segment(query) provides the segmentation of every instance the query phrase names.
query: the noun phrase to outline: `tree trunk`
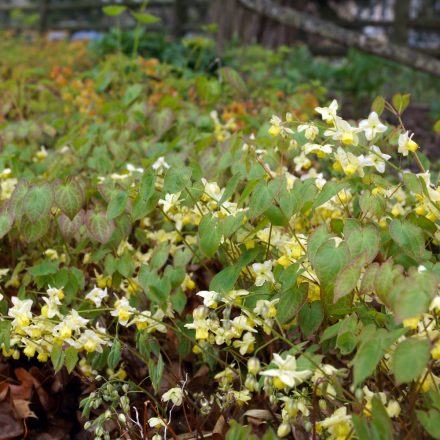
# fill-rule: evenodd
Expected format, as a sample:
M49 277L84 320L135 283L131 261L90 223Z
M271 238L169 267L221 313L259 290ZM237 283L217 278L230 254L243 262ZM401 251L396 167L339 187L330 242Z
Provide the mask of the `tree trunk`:
M406 45L408 41L408 28L409 12L410 0L400 0L395 2L394 9L394 26L392 36L392 41L397 44L402 45Z

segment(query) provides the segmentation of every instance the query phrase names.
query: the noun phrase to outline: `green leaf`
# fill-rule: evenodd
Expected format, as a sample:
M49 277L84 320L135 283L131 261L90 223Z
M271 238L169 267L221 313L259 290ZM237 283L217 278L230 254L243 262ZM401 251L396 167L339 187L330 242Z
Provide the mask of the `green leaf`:
M166 262L169 256L170 250L170 246L166 243L160 244L162 245L157 246L153 253L153 254L150 261L150 269L153 270L159 270Z
M379 117L383 112L385 107L385 99L381 96L377 96L374 100L371 106L371 110L377 113Z
M342 355L347 355L351 353L355 348L357 344L357 339L356 337L353 333L347 332L338 335L336 343L336 349L337 347L340 351Z
M221 68L219 72L223 81L227 82L235 92L242 96L247 94L247 88L245 83L239 73L235 70L229 67Z
M240 212L235 215L231 215L221 220L222 232L225 238L229 238L230 237L243 225L243 221L245 217L245 213L244 212Z
M440 439L440 412L436 409L431 409L428 411L416 411L418 420L419 420L423 427L429 435L436 439Z
M403 180L406 187L411 191L416 194L423 194L423 186L418 176L410 172L407 172L403 173Z
M370 191L368 190L362 193L359 200L359 204L362 211L365 216L371 216L382 217L385 211L386 207L386 203L384 197L380 195L372 195Z
M372 437L379 440L393 440L393 429L391 421L381 400L375 395L372 400Z
M102 8L103 11L105 15L110 16L116 16L120 15L127 9L126 6L118 5L110 5Z
M165 303L168 298L172 288L170 280L166 277L160 278L156 275L152 281L147 292L147 297L152 301L156 303L161 305Z
M94 239L103 244L107 243L110 239L113 232L115 228L114 222L108 219L104 213L97 212L91 211L86 212L86 224L87 230L90 236Z
M122 103L123 107L127 108L128 107L140 96L143 91L143 85L141 84L134 84L130 86L129 86L126 91L122 99Z
M13 192L8 202L8 208L9 212L13 215L15 219L19 219L22 217L24 209L24 200L27 193L29 189L29 184L27 180L21 179L18 183Z
M145 217L152 211L157 207L157 203L160 198L159 193L154 193L150 198L146 199L139 195L133 205L132 216L133 220L135 221Z
M125 253L117 262L117 270L120 274L126 278L130 278L133 274L135 268L134 263L133 256L129 253Z
M71 220L72 220L81 209L84 202L84 195L81 187L74 179L64 184L57 185L55 189L55 202L62 212Z
M311 208L318 192L318 189L315 183L315 179L311 178L301 182L300 178L296 180L290 193L291 215L300 212L304 213L306 211Z
M13 215L11 215L7 210L3 210L0 214L0 239L4 237L11 229L13 225Z
M334 296L333 300L335 303L341 298L351 293L355 288L360 278L362 268L363 268L366 262L367 256L367 252L364 252L343 268L338 273L335 281Z
M373 338L366 341L361 344L354 358L353 363L354 386L356 386L373 373L384 354L384 351L381 345L377 340Z
M272 428L268 428L261 439L262 440L278 440L279 438L276 434L274 430ZM249 439L249 438L250 437L246 438Z
M308 292L308 283L303 283L298 287L293 287L284 291L277 296L280 300L277 306L277 318L280 323L283 324L293 319L297 314L305 302L307 298Z
M399 329L390 333L383 329L376 330L372 324L371 326L364 328L364 332L360 336L361 343L353 360L353 385L356 387L366 378L373 374L378 364L383 357L385 352L392 343L405 332L405 330ZM372 330L369 333L366 329Z
M403 275L403 267L399 265L394 265L391 258L377 268L377 272L374 281L374 290L381 300L385 304L389 303L389 294L393 287L404 278Z
M56 372L60 371L64 364L65 355L63 351L61 346L55 344L52 348L51 353L50 355L52 364L55 371Z
M341 325L338 329L338 333L336 341L336 346L341 352L341 354L346 355L350 354L355 348L357 344L358 322L355 314L348 316L342 321L340 321Z
M438 277L433 273L428 271L420 272L412 270L409 277L402 277L395 282L391 288L386 299L387 303L394 312L396 322L401 322L405 319L412 318L421 313L427 312L430 303L437 291Z
M157 394L160 387L160 383L161 381L164 369L164 364L162 356L159 354L157 365L151 357L148 362L148 366L150 379L152 383L153 388Z
M249 204L249 215L252 220L262 214L271 206L273 198L273 194L269 190L267 183L262 182L256 186L252 193Z
M324 313L321 301L315 301L309 304L305 304L301 309L299 313L298 319L298 323L304 336L307 337L314 333L318 329L322 322L324 318Z
M157 136L160 138L171 128L175 119L174 113L168 107L155 114L152 119L153 129Z
M84 224L85 218L85 214L84 210L80 210L76 216L71 220L63 213L57 220L61 233L66 240L67 240L75 236L80 229L80 227Z
M121 343L119 339L115 339L113 343L107 359L107 364L110 369L115 370L119 363L121 358Z
M139 197L140 197L145 201L146 201L150 200L153 195L155 191L155 186L156 176L154 172L155 171L149 170L143 174L140 187L139 193Z
M288 224L288 220L281 210L276 206L272 205L266 210L264 214L269 220L273 226L285 226Z
M186 187L190 185L191 181L191 174L192 172L190 168L182 167L171 167L167 172L164 179L164 191L168 193L174 194L180 192Z
M392 238L404 252L419 261L429 257L428 253L425 248L425 242L422 229L415 225L405 220L393 220L390 224L389 231Z
M321 293L323 294L324 306L325 308L334 303L333 298L334 293L333 291L337 275L342 268L347 265L351 257L346 243L342 242L337 246L334 239L329 239L318 248L312 262L313 267L321 284Z
M237 188L238 184L242 178L241 174L238 173L233 175L231 179L229 179L222 196L219 202L219 206L220 205L227 200L233 195Z
M358 416L360 415L353 414L352 416L352 420L355 431L356 434L359 439L360 440L371 440L372 438L368 425L367 419L364 417Z
M58 271L59 263L55 261L46 260L36 265L35 265L28 269L28 271L32 276L36 277L40 276L44 276L57 273Z
M69 374L73 371L79 359L77 350L74 347L70 346L66 348L65 353L65 365L67 370Z
M226 435L226 440L256 440L256 437L252 433L252 429L248 426L244 426L240 424L234 420L229 421L230 428Z
M190 262L192 257L192 253L190 249L188 248L181 248L176 251L173 257L173 262L175 267L185 267Z
M379 251L380 243L380 235L378 230L374 225L370 224L363 227L358 224L356 220L348 219L344 226L344 237L346 241L352 257L355 258L362 254L365 254L365 265L373 261Z
M397 110L399 114L402 114L408 106L410 101L410 94L405 94L403 95L399 93L396 93L392 98L392 103L395 109Z
M185 293L182 289L183 288L177 288L175 292L171 297L171 301L173 308L178 314L182 313L187 303L187 299L188 299Z
M316 254L319 248L332 237L329 233L326 225L322 225L315 230L311 235L308 240L307 252L309 260L311 261L312 265L315 265L315 260Z
M158 22L161 20L160 18L148 13L143 12L139 12L139 13L131 11L131 13L136 20L140 23L145 24L153 24Z
M225 268L215 275L210 284L210 290L219 292L232 290L239 277L241 272L241 268L235 265Z
M413 338L408 338L399 344L394 353L393 357L392 370L396 380L397 384L406 383L410 382L418 378L423 372L430 358L430 342L427 340L421 340Z
M201 221L199 226L200 248L204 254L210 257L214 255L220 245L222 236L222 231L218 224L217 220L214 218L209 216L205 216Z
M324 330L320 341L322 342L333 338L337 336L340 328L342 324L342 321L338 321L337 323L332 325L328 327Z
M25 240L28 242L33 242L38 240L42 238L46 234L49 229L50 223L50 217L43 217L32 223L28 218L23 218L20 227L20 231L23 235Z
M258 249L255 249L244 252L237 262L233 265L225 268L214 276L209 286L209 289L218 292L227 292L233 289L240 275L242 268L246 266L253 261L258 253Z
M313 209L317 208L325 203L341 191L347 184L339 182L328 181L324 186L319 194L313 203L312 208Z
M111 220L121 215L125 210L127 205L128 199L128 193L124 191L120 191L113 196L108 206L106 215L109 220Z
M3 320L1 321L0 322L0 346L4 345L5 350L8 351L10 350L10 340L12 324L11 321L7 320Z
M369 294L373 292L374 292L374 285L376 276L379 268L379 264L378 263L374 263L370 265L369 265L365 271L363 275L361 284L360 289L360 293L364 295L365 294Z
M204 76L199 76L195 81L196 90L198 95L201 99L206 101L211 104L214 104L221 96L222 90L219 81L214 79L209 79Z
M51 187L47 182L42 184L33 186L29 190L26 195L24 199L24 212L28 219L32 222L36 222L41 219L49 216L53 201L54 195Z

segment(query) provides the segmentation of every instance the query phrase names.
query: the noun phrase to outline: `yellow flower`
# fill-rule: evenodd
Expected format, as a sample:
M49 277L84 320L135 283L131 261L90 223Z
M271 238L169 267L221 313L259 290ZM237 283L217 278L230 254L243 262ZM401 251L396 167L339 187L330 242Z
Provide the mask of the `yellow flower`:
M311 302L316 301L321 299L321 295L320 286L311 283L309 284L308 297L308 301Z
M432 350L431 351L431 355L433 359L438 360L440 359L440 341L437 341L434 346Z
M438 377L431 373L426 374L426 370L421 374L420 392L425 393L429 391L431 389L435 387L438 387L440 381Z
M275 137L278 136L281 132L281 127L276 125L271 125L271 126L268 131L269 134Z
M409 328L413 330L417 329L419 321L420 321L420 316L416 316L416 317L405 319L403 322L404 327L405 327Z
M282 255L277 261L277 263L283 266L283 267L287 267L292 264L292 263L289 258L285 255Z
M398 140L398 152L402 154L403 156L407 156L409 151L410 152L416 152L419 147L417 143L416 142L412 140L412 138L414 134L409 135L408 131L404 132L406 133L401 133Z

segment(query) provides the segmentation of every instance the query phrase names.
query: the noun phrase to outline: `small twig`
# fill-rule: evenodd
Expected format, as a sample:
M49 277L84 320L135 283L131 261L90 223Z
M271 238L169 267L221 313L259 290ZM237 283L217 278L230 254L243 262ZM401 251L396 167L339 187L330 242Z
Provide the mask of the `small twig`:
M144 425L144 429L140 423L139 417L139 413L136 407L134 405L133 407L134 411L136 415L136 420L135 420L129 416L129 418L131 421L133 423L139 428L141 435L142 438L144 438L144 434L146 431L145 424ZM144 418L144 423L145 423L145 419Z
M178 440L177 434L174 431L169 425L166 420L162 417L151 401L148 400L144 402L144 426L146 425L145 422L147 416L147 412L148 404L150 404L150 406L158 417L164 424L165 425L165 429L168 429L175 440ZM146 439L147 432L145 430L145 436L144 438Z

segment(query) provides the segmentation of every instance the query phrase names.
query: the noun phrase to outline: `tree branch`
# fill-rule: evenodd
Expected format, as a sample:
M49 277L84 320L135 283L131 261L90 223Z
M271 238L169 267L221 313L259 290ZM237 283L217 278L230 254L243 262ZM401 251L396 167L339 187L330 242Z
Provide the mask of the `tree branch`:
M306 32L313 33L346 46L353 47L358 49L411 67L440 77L440 60L428 56L409 48L391 43L385 43L379 40L354 31L348 30L334 24L308 14L297 11L291 8L278 5L270 0L237 0L241 5L252 11L263 15L284 25L294 27Z

